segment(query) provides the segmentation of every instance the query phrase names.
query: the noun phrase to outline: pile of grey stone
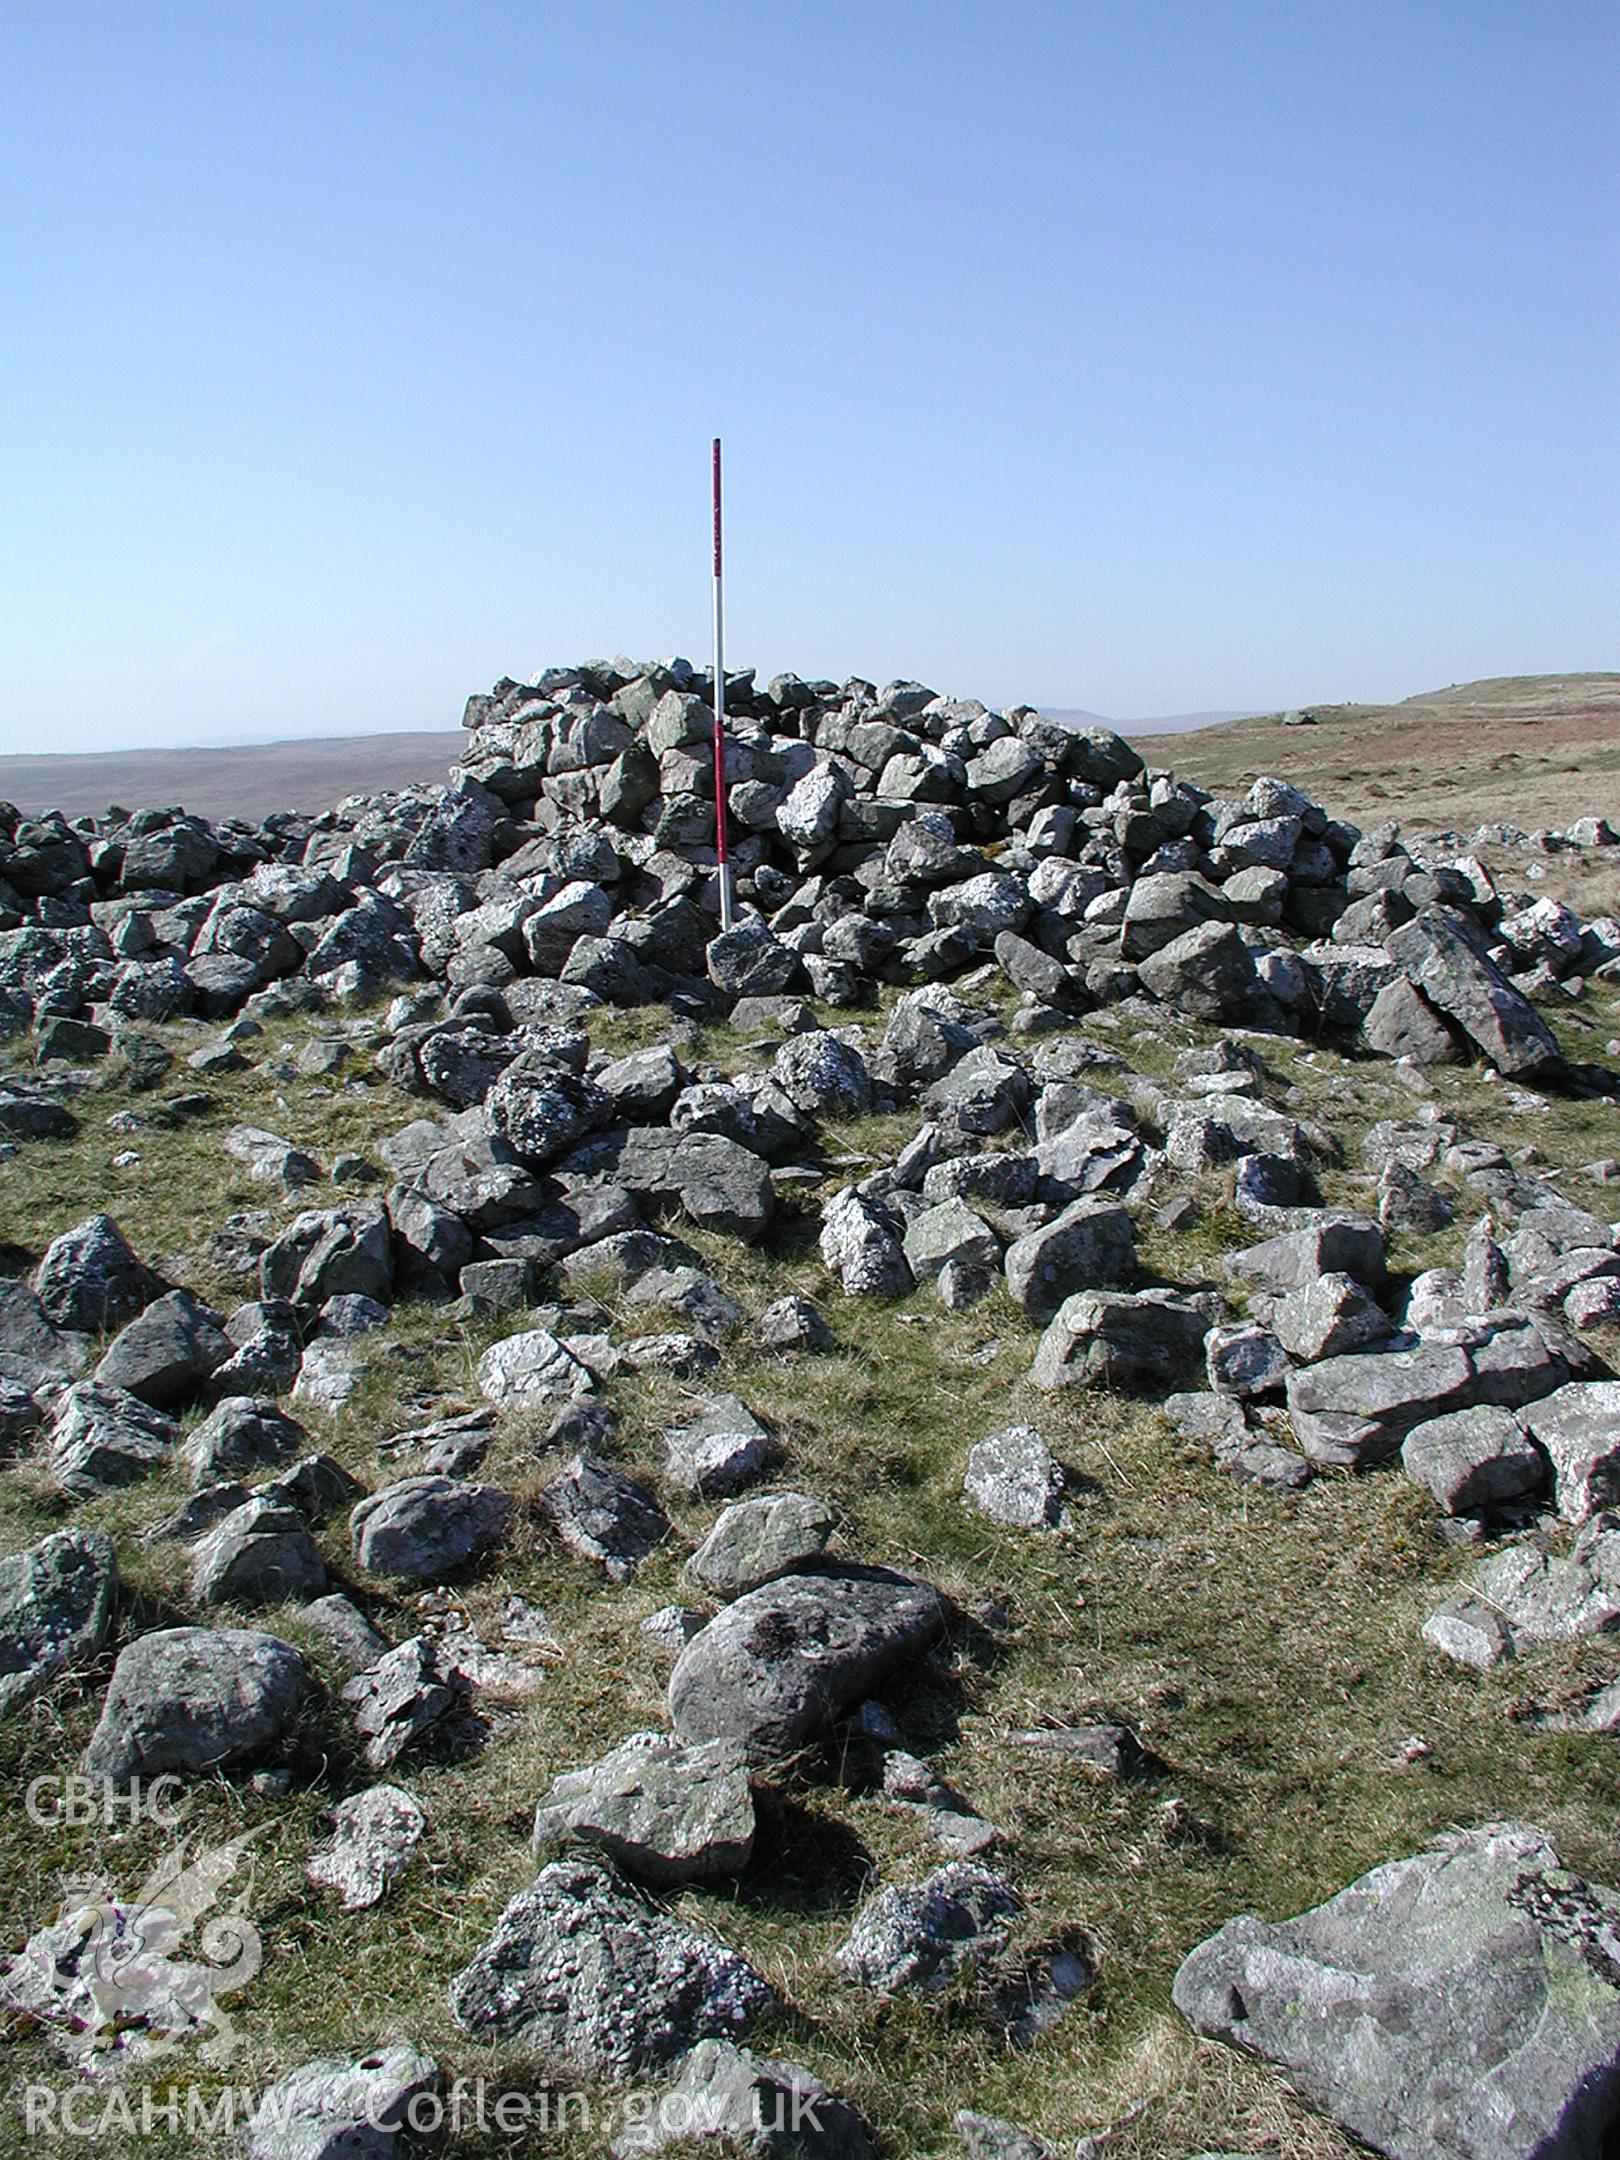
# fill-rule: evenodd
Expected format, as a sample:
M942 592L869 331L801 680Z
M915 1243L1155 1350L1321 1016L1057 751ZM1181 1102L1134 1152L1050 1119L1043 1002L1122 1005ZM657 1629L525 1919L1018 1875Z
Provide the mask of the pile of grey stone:
M796 991L857 1005L879 984L935 984L993 961L1041 1018L1142 995L1199 1018L1325 1036L1420 1061L1485 1057L1512 1075L1554 1071L1559 1050L1527 994L1579 995L1585 978L1620 962L1620 923L1583 923L1559 901L1506 890L1450 835L1409 851L1390 827L1359 833L1282 780L1258 779L1241 800L1226 802L1143 762L1115 733L936 695L922 684L727 677L728 765L739 922L716 936L711 683L678 660L560 667L468 700L466 751L449 784L349 799L327 813L213 823L178 810L28 818L0 805L0 1029L35 1033L41 1076L0 1086L0 1133L14 1141L72 1129L73 1072L115 1056L139 1086L162 1081L171 1054L142 1027L184 1015L239 1025L427 983L436 990L390 1017L393 1075L464 1109L520 1051L524 1030L576 1018L597 1005L672 1000L698 1013ZM1590 818L1562 837L1572 846L1612 846L1610 827ZM199 1060L239 1056L230 1029Z

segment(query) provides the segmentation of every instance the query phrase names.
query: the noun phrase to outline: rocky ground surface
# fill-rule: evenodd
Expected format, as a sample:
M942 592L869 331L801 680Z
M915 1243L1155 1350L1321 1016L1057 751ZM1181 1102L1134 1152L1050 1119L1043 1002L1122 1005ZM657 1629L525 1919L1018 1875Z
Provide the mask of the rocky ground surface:
M472 700L452 783L244 825L170 813L0 820L0 1439L0 1758L13 1793L180 1791L185 1825L16 1806L7 1832L5 2036L20 2088L254 2087L259 2105L212 2145L273 2158L399 2152L468 2077L488 2088L449 2150L507 2152L494 2100L572 2094L594 2112L569 2149L1140 2157L1377 2151L1410 2160L1603 2160L1620 2123L1620 1917L1612 1755L1620 1720L1619 924L1537 892L1546 864L1620 854L1600 813L1547 833L1357 831L1278 778L1227 802L1142 763L1120 738L894 685L728 679L738 925L715 922L710 683L680 662L559 669ZM223 1984L188 1941L251 1846L258 1967ZM179 1835L210 1859L206 1895L163 1870ZM173 2151L137 2114L113 2150Z

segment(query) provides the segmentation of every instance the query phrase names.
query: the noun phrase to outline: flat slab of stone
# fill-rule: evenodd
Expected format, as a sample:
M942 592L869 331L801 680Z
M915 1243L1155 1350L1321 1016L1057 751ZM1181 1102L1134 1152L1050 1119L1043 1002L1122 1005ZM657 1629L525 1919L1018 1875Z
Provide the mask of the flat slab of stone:
M757 1973L731 1948L659 1912L597 1861L555 1860L507 1904L488 1942L450 1985L450 2006L459 2025L478 2039L506 2042L525 2054L554 2057L584 2073L619 2080L664 2067L704 2039L741 2039L772 2002L771 1991Z
M344 1799L332 1812L333 1833L329 1843L312 1853L304 1869L308 1880L339 1892L345 1912L375 1906L394 1877L407 1865L426 1827L426 1815L411 1795L396 1785L377 1785Z
M741 1597L706 1625L681 1653L668 1687L674 1729L686 1740L732 1740L755 1762L786 1754L822 1729L841 1710L872 1691L891 1670L936 1637L946 1625L947 1609L942 1593L926 1582L878 1568L844 1568L815 1576L787 1576Z
M1446 1836L1424 1853L1376 1868L1320 1907L1273 1926L1247 1915L1231 1921L1187 1957L1174 1983L1175 2004L1199 2031L1254 2052L1279 2067L1299 2093L1391 2160L1600 2160L1620 2102L1620 1897L1565 1870L1548 1838L1526 1825L1497 1824Z
M752 1851L755 1823L753 1801L743 1755L732 1742L718 1741L688 1746L662 1733L637 1733L594 1765L559 1776L538 1806L534 1827L535 1850L541 1854L571 1838L601 1848L632 1877L659 1891L734 1876L745 1867Z
M820 1560L836 1527L836 1512L824 1501L789 1491L761 1496L726 1506L688 1564L688 1572L718 1597L734 1598Z

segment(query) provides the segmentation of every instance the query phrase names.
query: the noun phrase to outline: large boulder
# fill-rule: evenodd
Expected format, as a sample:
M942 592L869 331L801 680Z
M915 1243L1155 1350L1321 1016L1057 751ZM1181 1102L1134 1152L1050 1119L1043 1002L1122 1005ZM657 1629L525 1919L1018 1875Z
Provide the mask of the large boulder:
M1420 1855L1379 1866L1322 1906L1272 1926L1248 1915L1230 1921L1185 1960L1174 1983L1175 2004L1201 2033L1232 2042L1278 2066L1300 2093L1390 2160L1601 2160L1620 2104L1620 1971L1615 1952L1620 1896L1568 1872L1548 1839L1532 1827L1495 1824L1446 1835Z
M89 1774L117 1787L164 1772L197 1772L224 1767L274 1748L283 1738L312 1685L309 1671L297 1649L275 1637L251 1631L180 1627L142 1635L120 1653L83 1764Z
M1529 1434L1551 1461L1556 1482L1558 1512L1569 1522L1584 1523L1600 1510L1620 1505L1620 1381L1570 1382L1534 1405L1525 1415Z
M224 1333L218 1315L187 1291L178 1288L155 1299L118 1333L95 1370L95 1382L103 1388L123 1390L156 1409L168 1410L185 1405L232 1354L234 1346Z
M349 1527L356 1558L367 1571L421 1583L437 1582L479 1560L503 1540L511 1518L511 1498L502 1488L443 1476L427 1475L403 1479L362 1500L350 1514Z
M1116 1204L1089 1198L1076 1201L1051 1221L1010 1244L1004 1260L1009 1293L1028 1319L1046 1321L1069 1297L1084 1290L1128 1284L1136 1270L1135 1228L1126 1210Z
M35 1273L34 1288L46 1316L57 1328L95 1334L117 1328L135 1316L167 1287L159 1276L138 1259L112 1217L98 1212L50 1242Z
M201 1605L231 1604L253 1606L312 1599L326 1589L326 1567L301 1512L269 1495L255 1495L226 1515L193 1549L191 1585L193 1598Z
M1028 1376L1034 1385L1050 1392L1073 1385L1100 1385L1117 1389L1167 1385L1199 1361L1209 1323L1204 1310L1163 1288L1138 1292L1082 1292L1067 1299L1048 1324L1035 1353Z
M393 1288L393 1261L389 1219L381 1202L354 1202L333 1209L304 1211L265 1251L260 1261L262 1298L284 1300L304 1307L319 1306L336 1295L360 1295L388 1304Z
M1130 888L1121 931L1121 952L1126 960L1139 962L1204 924L1231 922L1231 908L1219 889L1191 871L1154 873L1138 877Z
M668 1696L675 1730L686 1741L733 1741L754 1761L785 1754L816 1733L845 1706L868 1693L896 1666L932 1641L946 1625L947 1606L940 1592L926 1582L877 1568L845 1568L820 1574L785 1576L737 1599L697 1634L684 1649L671 1677Z
M900 1238L885 1215L852 1186L836 1193L824 1206L819 1242L823 1262L849 1295L898 1299L914 1287L913 1276Z
M1427 907L1386 939L1386 949L1431 1006L1455 1022L1500 1071L1509 1076L1536 1074L1562 1063L1555 1037L1525 997L1479 949L1476 934L1458 915L1442 907Z
M477 2039L507 2042L524 2054L555 2058L583 2074L620 2080L668 2065L705 2038L741 2038L773 2001L769 1987L735 1951L650 1906L601 1863L568 1859L551 1862L506 1905L488 1942L450 1987L450 2006L459 2025Z
M49 1458L52 1477L62 1489L79 1497L89 1497L138 1480L160 1466L168 1457L180 1430L172 1419L122 1391L103 1388L95 1382L80 1382L63 1391L56 1401L49 1439Z
M1142 986L1160 1001L1194 1017L1213 1022L1239 1012L1257 993L1257 979L1253 956L1234 924L1210 921L1185 932L1157 948L1138 963Z

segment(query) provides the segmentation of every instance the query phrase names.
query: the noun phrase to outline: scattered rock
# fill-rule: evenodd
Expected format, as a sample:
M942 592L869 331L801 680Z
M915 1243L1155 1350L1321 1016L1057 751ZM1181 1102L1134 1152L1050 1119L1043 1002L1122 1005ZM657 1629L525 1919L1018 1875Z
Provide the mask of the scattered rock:
M285 1737L312 1684L306 1663L292 1646L270 1635L243 1630L182 1627L142 1635L120 1652L83 1764L88 1773L118 1787L165 1772L188 1773L232 1766L275 1748Z
M585 2074L620 2080L668 2065L704 2039L740 2039L772 2002L769 1988L735 1951L661 1913L619 1882L607 1868L595 1862L560 1860L550 1863L507 1904L488 1943L450 1985L450 2005L457 2022L475 2038L503 2041L525 2054L554 2058Z
M575 1456L542 1490L536 1503L565 1545L576 1554L601 1565L611 1581L624 1582L670 1530L668 1519L653 1496L626 1474L584 1455Z
M1035 1529L1055 1525L1061 1513L1064 1488L1064 1472L1038 1431L1028 1426L1014 1426L974 1446L969 1455L963 1485L968 1495L988 1520L1013 1527Z
M350 1535L359 1564L369 1572L420 1582L438 1582L483 1558L505 1538L511 1517L511 1498L499 1487L432 1475L403 1479L362 1500L349 1515Z
M390 1882L406 1867L426 1827L426 1816L412 1796L398 1787L386 1784L371 1787L340 1802L332 1812L333 1834L331 1842L313 1852L304 1870L309 1881L339 1891L344 1911L366 1909L378 1903Z
M749 1861L754 1837L754 1808L743 1756L733 1743L721 1740L689 1746L656 1733L637 1733L593 1766L559 1776L538 1806L534 1829L535 1849L542 1852L569 1837L601 1848L632 1877L656 1890L670 1890L691 1882L719 1880L739 1874Z
M971 1976L1005 1952L1024 1903L1004 1877L982 1866L956 1861L941 1868L916 1887L891 1886L878 1892L860 1912L848 1938L836 1954L837 1967L849 1979L884 1996L905 1989L940 1989Z
M109 1635L117 1571L113 1544L103 1533L72 1529L51 1534L24 1552L0 1560L0 1718L8 1715L40 1692L67 1666L95 1656Z
M781 1576L815 1564L823 1556L836 1525L836 1514L825 1502L789 1491L735 1503L725 1507L687 1566L690 1573L718 1597L735 1598Z
M403 2160L419 2143L410 2133L410 2124L434 2120L442 2110L443 2075L432 2058L401 2042L355 2059L319 2059L284 2074L263 2092L248 2128L248 2160Z
M932 1641L946 1625L946 1602L932 1585L879 1568L847 1568L769 1582L728 1606L686 1645L669 1683L669 1701L675 1730L686 1740L730 1739L755 1761L785 1754L813 1736L847 1705L870 1692L894 1667Z

